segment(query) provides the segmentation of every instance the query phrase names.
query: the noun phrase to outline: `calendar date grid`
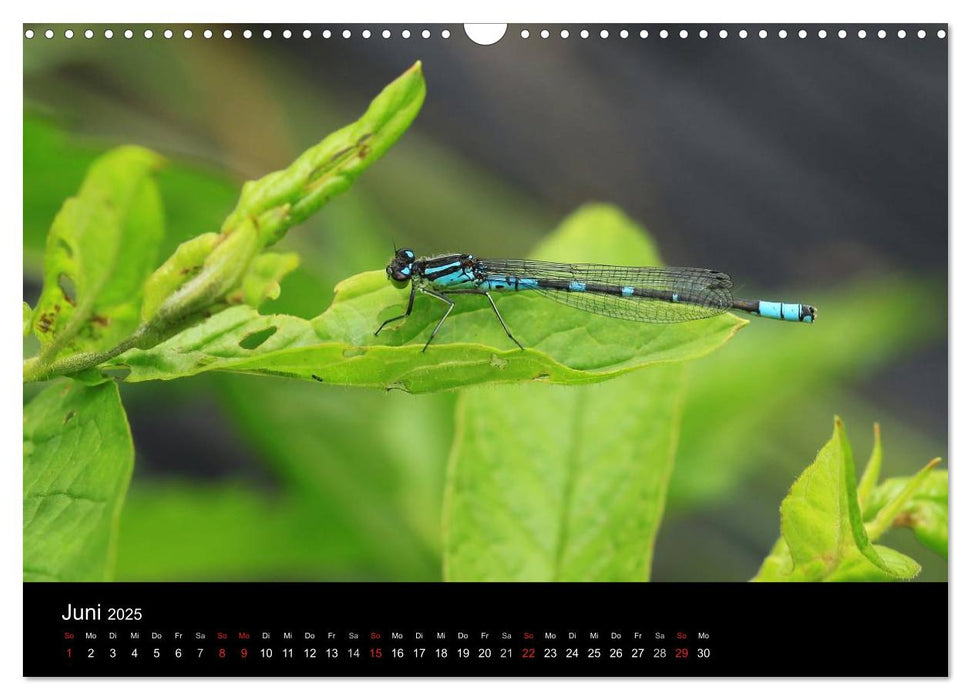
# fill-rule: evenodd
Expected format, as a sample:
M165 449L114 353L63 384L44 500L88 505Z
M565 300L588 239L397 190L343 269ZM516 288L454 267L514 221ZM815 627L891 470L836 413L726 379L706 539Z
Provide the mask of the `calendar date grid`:
M190 664L194 661L234 664L340 663L373 666L399 663L444 664L551 664L631 662L649 664L704 662L713 656L711 634L706 631L637 629L633 630L527 629L471 630L327 629L265 629L184 630L128 629L92 631L77 627L63 631L63 652L67 661L128 664L163 660Z

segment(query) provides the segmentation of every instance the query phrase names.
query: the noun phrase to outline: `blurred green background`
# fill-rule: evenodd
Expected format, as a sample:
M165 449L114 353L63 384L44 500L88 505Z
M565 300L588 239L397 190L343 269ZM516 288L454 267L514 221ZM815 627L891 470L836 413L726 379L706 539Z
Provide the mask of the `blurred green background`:
M61 202L76 191L92 158L115 144L137 143L164 153L170 164L159 176L166 207L165 257L188 237L216 228L234 204L240 183L284 166L305 148L359 115L374 94L419 58L429 86L425 106L409 133L347 193L288 236L281 246L299 252L303 263L264 310L312 317L328 306L335 282L362 270L384 268L395 241L427 254L467 251L491 257L523 255L574 208L588 201L612 201L651 230L667 263L713 267L732 272L744 295L813 302L821 314L811 333L756 319L722 350L689 366L690 383L666 516L656 547L652 580L743 580L752 576L778 535L778 507L790 484L829 436L834 412L845 418L860 463L869 452L873 420L883 425L886 476L908 474L947 450L947 122L946 49L933 43L827 45L612 41L545 43L520 39L518 25L496 47L477 47L455 26L448 41L412 25L410 39L359 36L302 37L302 25L286 40L276 26L271 39L221 37L224 27L212 25L215 37L186 40L174 25L175 38L122 39L120 26L109 41L98 26L95 38L34 39L24 43L24 299L33 304L38 296L45 234ZM118 580L440 580L440 501L453 424L455 394L414 396L228 375L121 386L137 450L134 481L122 515L117 574ZM924 564L923 580L945 580L947 562L920 548L909 532L894 532L884 541Z

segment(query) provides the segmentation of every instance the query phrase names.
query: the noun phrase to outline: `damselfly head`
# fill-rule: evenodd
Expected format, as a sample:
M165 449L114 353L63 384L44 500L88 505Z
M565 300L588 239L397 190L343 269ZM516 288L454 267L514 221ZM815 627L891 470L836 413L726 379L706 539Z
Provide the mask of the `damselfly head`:
M409 281L414 273L413 264L415 260L415 255L412 249L406 248L400 248L395 251L395 256L387 267L386 270L388 277L394 284L403 285Z

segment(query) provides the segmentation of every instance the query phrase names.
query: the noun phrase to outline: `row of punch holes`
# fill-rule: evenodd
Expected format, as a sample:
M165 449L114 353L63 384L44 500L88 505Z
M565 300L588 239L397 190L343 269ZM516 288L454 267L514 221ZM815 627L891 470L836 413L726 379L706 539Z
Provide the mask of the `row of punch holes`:
M696 37L701 39L714 38L726 39L733 35L740 39L756 36L761 39L774 38L785 39L791 36L806 40L811 34L807 29L781 29L770 31L766 29L753 30L741 29L731 31L724 29L710 32L706 29L691 30L685 29L675 30L661 29L655 33L659 39ZM388 39L399 36L403 39L409 39L413 36L428 39L434 34L428 29L417 30L403 29L399 32L386 29L379 30L361 29L356 31L349 29L338 30L324 29L318 33L323 39L338 38L349 39L356 35L364 39L377 38ZM818 29L812 35L822 40L832 36L840 39L855 36L861 40L873 36L883 40L894 33L879 29L871 34L865 29L853 30L839 29ZM465 31L473 41L485 45L497 42L505 33L505 25L489 25L502 27L501 34L494 30L490 32L477 32L472 29L475 25L468 25ZM582 39L595 38L608 39L613 35L610 29L593 30L579 29L575 35ZM543 40L557 35L562 39L569 39L573 34L566 28L552 32L548 29L541 29L534 35ZM295 32L290 29L277 30L279 35L286 40L300 35L305 39L312 39L316 33L309 29ZM647 29L633 30L621 29L616 31L616 35L623 40L636 35L642 39L650 38L651 34ZM245 29L238 33L245 39L261 36L265 39L272 39L277 33L268 28L256 33L249 29ZM25 29L24 38L31 39L40 36L50 40L58 36L54 29L48 28L39 34L32 29ZM97 32L87 28L79 33L86 39L92 39L100 33L105 39L114 38L115 34L112 28ZM198 33L205 39L211 39L218 34L211 29L204 29ZM140 31L141 38L152 39L157 35L152 28ZM171 28L160 31L161 38L172 39L177 35ZM132 39L139 34L131 29L125 29L120 34L126 39ZM218 33L225 39L231 39L236 35L232 29L225 29ZM197 34L188 28L181 31L183 39L191 39ZM449 28L434 32L444 39L448 39L452 36ZM77 36L73 29L66 29L61 33L66 40ZM919 29L912 33L919 39L927 38L928 32L924 29ZM519 36L524 40L535 36L527 29L522 29ZM896 37L903 40L909 35L906 29L897 29ZM936 32L937 38L944 39L948 34L943 28Z

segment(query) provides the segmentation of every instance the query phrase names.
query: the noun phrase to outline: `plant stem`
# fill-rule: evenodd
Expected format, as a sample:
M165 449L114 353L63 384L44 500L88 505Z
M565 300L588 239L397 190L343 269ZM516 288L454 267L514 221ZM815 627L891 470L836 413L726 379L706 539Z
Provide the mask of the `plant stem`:
M76 310L69 322L62 332L60 332L46 348L41 351L38 361L39 365L46 365L50 364L50 359L56 356L65 346L70 341L75 337L83 325L88 321L93 304L88 302Z
M80 353L49 362L44 360L44 355L31 358L23 362L23 379L24 383L44 381L63 375L73 374L94 367L115 357L135 346L148 330L148 326L142 326L135 333L118 345L107 351L92 353Z

